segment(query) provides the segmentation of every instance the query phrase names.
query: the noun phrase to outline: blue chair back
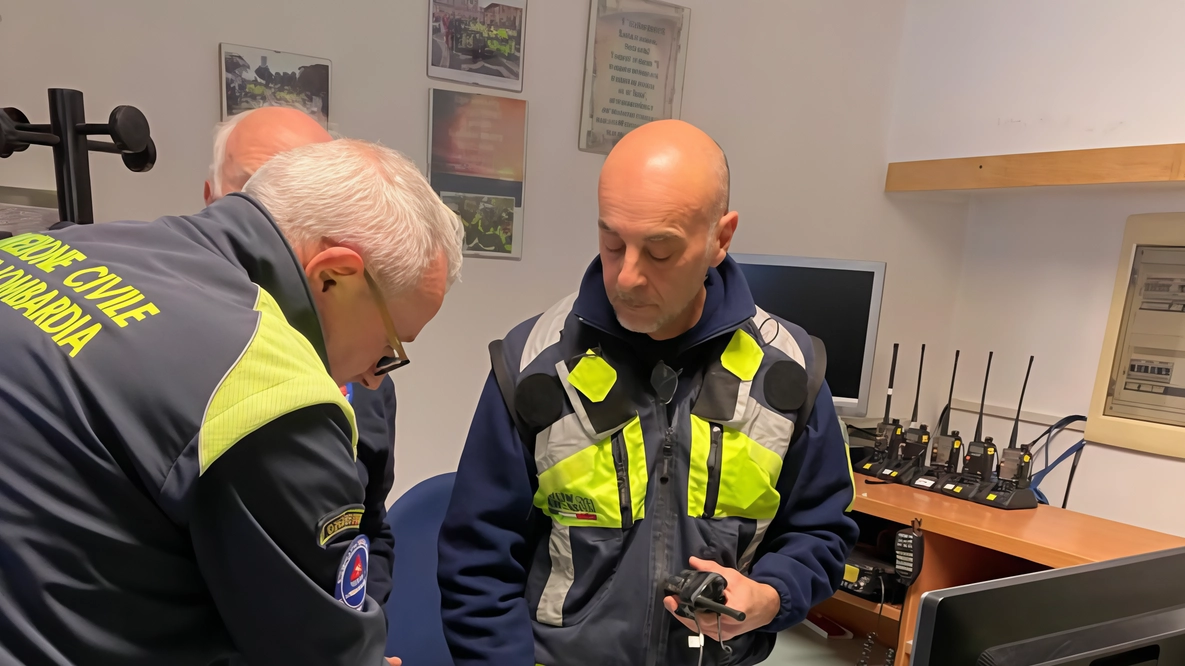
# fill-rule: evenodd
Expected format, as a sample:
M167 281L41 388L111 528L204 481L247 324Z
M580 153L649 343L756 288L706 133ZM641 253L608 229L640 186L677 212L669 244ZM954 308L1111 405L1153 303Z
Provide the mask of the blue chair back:
M394 535L394 566L391 595L385 607L388 623L387 655L402 658L404 666L454 666L445 641L440 614L440 594L437 581L437 540L450 498L455 474L447 473L422 481L396 500L386 516Z

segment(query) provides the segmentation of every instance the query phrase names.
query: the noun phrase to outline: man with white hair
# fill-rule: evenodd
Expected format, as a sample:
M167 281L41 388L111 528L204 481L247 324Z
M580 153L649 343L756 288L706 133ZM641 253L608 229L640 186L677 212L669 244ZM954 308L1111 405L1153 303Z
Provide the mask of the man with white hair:
M394 537L386 519L386 501L394 482L394 452L396 401L394 385L390 377L384 377L377 389L370 390L359 384L347 384L342 389L355 412L358 435L357 470L366 492L362 512L349 513L345 522L357 522L360 530L370 541L371 563L367 594L384 606L390 594L393 562ZM237 114L216 126L214 134L214 151L208 179L205 183L204 197L208 206L229 193L239 192L255 172L275 155L305 145L330 141L333 137L316 121L301 110L284 107L264 107Z
M249 664L384 664L385 617L367 591L370 544L351 517L361 510L364 492L355 468L355 415L338 388L353 381L375 388L384 374L408 362L401 343L414 340L436 313L461 266L460 225L412 162L390 149L363 141L341 140L298 147L264 163L240 193L225 196L197 215L73 227L0 241L0 470L0 659L17 663L202 665L241 654Z

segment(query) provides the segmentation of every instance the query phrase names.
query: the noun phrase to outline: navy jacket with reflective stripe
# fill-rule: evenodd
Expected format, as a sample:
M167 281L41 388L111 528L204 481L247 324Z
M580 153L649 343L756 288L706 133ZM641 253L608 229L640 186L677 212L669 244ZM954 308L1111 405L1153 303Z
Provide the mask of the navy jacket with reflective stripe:
M575 552L576 581L571 594L590 601L565 619L562 630L535 622L534 611L540 600L529 596L547 580L548 538L553 522L533 505L537 465L521 441L492 375L487 381L466 443L439 545L443 620L452 655L457 664L576 666L597 663L648 664L696 664L697 653L686 648L686 630L671 618L661 617L662 626L653 627L653 607L601 597L581 570L615 578L609 597L622 594L622 582L642 589L641 596L661 601L652 577L668 567L639 560L639 539L670 539L670 530L694 530L683 506L666 516L653 511L655 447L648 441L648 461L653 468L645 518L630 531L620 564L613 571L580 558L595 550L596 534L582 539L582 555ZM787 453L777 487L782 500L749 573L752 578L775 588L782 599L781 611L769 626L737 643L746 652L736 664L754 663L768 653L775 633L802 620L810 608L832 594L842 574L844 561L858 534L854 522L844 514L853 494L847 454L829 390L823 385L804 430ZM666 344L621 329L605 294L599 258L588 270L571 313L590 326L630 345L650 365L660 358L683 371L684 380L697 372L681 362L695 357L700 363L718 356L690 352L709 342L717 347L756 313L741 271L730 258L709 273L704 314L693 329ZM507 337L507 344L519 345L536 320L528 320ZM652 633L668 632L656 655ZM681 552L676 559L681 562L702 552ZM596 617L595 626L580 627L585 617ZM605 549L617 539L605 530ZM694 544L700 539L687 537L681 543ZM675 483L686 483L686 478L675 475Z
M76 226L50 232L46 252L68 247L81 255L0 252L0 293L0 334L0 664L209 664L242 653L249 663L320 664L382 664L386 622L373 598L356 611L333 598L346 549L356 529L322 545L322 524L366 502L352 447L352 414L326 372L321 325L300 264L266 211L249 197L233 194L194 216ZM283 399L299 407L281 414L280 403L252 399L286 380L309 392ZM21 293L15 282L18 270L45 284ZM261 344L269 334L297 345L283 348ZM242 394L222 394L224 383L234 377ZM277 304L282 319L266 316L267 301Z

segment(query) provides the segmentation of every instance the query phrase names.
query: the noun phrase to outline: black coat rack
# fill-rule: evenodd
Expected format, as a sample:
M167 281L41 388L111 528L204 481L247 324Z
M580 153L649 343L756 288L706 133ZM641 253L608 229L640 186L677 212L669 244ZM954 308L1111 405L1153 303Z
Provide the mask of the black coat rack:
M79 223L93 223L92 193L89 169L89 151L119 154L127 168L134 172L147 172L155 165L157 155L147 119L141 111L131 106L118 106L112 111L106 124L86 123L82 92L69 89L49 89L50 124L31 124L26 115L16 108L3 108L0 114L0 158L6 158L33 145L51 146L53 150L60 221ZM88 139L92 136L110 137L110 142Z

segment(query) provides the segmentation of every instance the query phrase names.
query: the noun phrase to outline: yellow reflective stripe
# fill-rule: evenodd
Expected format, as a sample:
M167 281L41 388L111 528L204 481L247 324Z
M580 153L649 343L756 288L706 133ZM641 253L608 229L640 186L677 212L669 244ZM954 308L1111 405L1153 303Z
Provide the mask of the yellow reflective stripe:
M697 518L703 516L706 504L706 499L708 476L707 464L710 451L711 441L710 423L692 414L691 419L691 450L690 465L688 473L688 515Z
M623 435L628 455L628 477L630 488L633 519L634 523L644 518L646 497L648 485L648 473L646 459L646 453L642 427L640 419L636 417L623 429Z
M844 453L849 475L851 485L852 497L849 503L845 509L845 512L851 512L854 506L856 490L856 482L851 461L849 438L847 425L837 415L844 444Z
M720 478L714 518L739 517L760 520L772 519L777 513L780 502L780 493L775 489L783 464L782 457L736 429L725 426L723 430L720 465ZM688 516L701 517L704 513L707 500L708 470L707 465L711 441L710 423L692 414L692 438L690 466L688 476Z
M569 526L602 527L623 527L616 466L613 455L613 437L612 435L557 462L538 474L538 487L533 503L560 524ZM630 487L633 518L635 522L643 517L647 487L647 470L641 420L636 416L621 430L629 459L628 480Z
M595 356L593 350L587 350L590 355L582 358L568 375L568 382L592 402L598 403L604 400L615 383L617 378L617 372L601 357Z
M200 473L204 473L214 461L240 440L264 425L288 413L317 404L337 404L350 421L352 443L356 457L357 437L354 412L338 386L326 372L318 355L308 340L290 326L276 302L266 291L260 287L255 309L260 314L256 330L243 352L216 389L207 406L199 436Z
M754 377L761 364L764 354L761 348L749 334L742 330L737 329L721 357L721 362L724 368L744 381L751 381Z
M715 513L716 517L741 517L761 520L774 518L779 508L780 496L776 488L783 462L781 457L740 432L726 427L724 431L719 495Z

